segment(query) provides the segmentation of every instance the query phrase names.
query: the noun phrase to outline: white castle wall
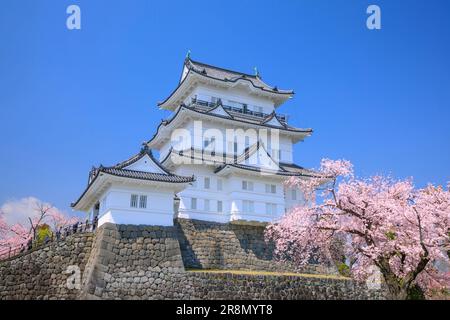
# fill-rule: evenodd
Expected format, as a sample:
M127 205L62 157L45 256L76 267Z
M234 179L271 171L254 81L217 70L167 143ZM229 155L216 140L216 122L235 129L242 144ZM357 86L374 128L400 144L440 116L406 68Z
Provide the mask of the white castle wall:
M99 222L99 226L108 222L118 224L152 225L169 226L173 226L174 206L174 194L173 190L162 188L156 188L153 186L112 186L106 191L100 199ZM147 196L147 201L146 208L139 208L139 202L137 208L132 208L130 204L132 194Z
M229 222L235 220L244 220L266 222L272 221L280 217L285 211L285 202L282 182L278 179L274 179L273 176L257 176L244 175L225 177L220 177L215 174L212 166L196 165L186 165L176 169L176 174L183 175L195 175L197 180L193 186L190 186L178 194L180 198L179 218L206 220L218 222ZM252 212L245 212L244 200L253 202L253 208ZM253 190L243 190L242 185L243 180L253 183ZM276 193L266 193L266 184L276 186ZM266 205L268 204L276 206L276 212L268 215ZM217 207L217 201L222 201L222 212L218 212ZM205 188L205 178L209 178L209 188ZM222 190L218 190L218 180L222 180ZM196 209L192 208L192 198L196 199ZM209 210L205 209L205 201L209 201Z

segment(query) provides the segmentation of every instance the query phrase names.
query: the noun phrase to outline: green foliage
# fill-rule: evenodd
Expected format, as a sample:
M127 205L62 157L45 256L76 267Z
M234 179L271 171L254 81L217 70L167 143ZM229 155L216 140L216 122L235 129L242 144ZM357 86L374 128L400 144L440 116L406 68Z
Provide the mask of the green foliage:
M389 232L385 232L387 233L385 234L388 239L391 240L395 240L396 238L396 233L392 231L387 231Z
M38 226L36 230L36 243L39 245L43 244L47 238L50 239L52 238L52 232L50 226L46 225L48 224L44 224L39 226Z
M350 276L350 267L346 264L342 262L337 264L337 268L340 275L348 277Z

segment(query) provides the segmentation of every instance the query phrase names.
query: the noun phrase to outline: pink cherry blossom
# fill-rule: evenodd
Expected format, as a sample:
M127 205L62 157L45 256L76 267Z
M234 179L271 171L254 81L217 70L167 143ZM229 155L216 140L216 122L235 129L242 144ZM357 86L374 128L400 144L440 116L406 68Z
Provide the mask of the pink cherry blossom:
M369 276L370 265L378 267L392 296L401 299L406 298L416 284L429 294L434 290L450 289L449 274L438 270L435 266L437 262L450 263L447 253L449 249L450 209L450 190L430 185L421 189L415 189L411 179L398 181L388 177L378 176L363 180L354 178L351 163L345 160L333 161L326 159L321 162L320 177L309 179L292 178L287 181L287 185L300 188L309 201L307 205L295 207L280 220L268 226L266 233L267 239L275 241L276 253L280 258L289 259L301 264L309 263L313 260L325 263L331 263L336 255L335 245L338 240L341 244L353 275L356 279L363 280ZM315 195L321 189L321 203L315 203Z
M6 252L10 249L19 249L26 246L28 242L36 237L36 231L39 225L48 224L52 227L54 233L64 227L71 225L80 220L76 217L70 217L51 205L46 203L41 202L36 199L33 203L35 208L29 213L28 220L28 224L20 223L8 223L5 217L5 213L0 210L0 254Z

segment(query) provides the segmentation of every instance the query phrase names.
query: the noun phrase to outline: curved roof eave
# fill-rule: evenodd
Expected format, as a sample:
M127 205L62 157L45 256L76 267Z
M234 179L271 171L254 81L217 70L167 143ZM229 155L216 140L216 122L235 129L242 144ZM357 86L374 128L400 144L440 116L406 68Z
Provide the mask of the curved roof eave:
M237 77L233 79L222 79L214 77L208 75L198 71L190 68L187 73L178 85L164 101L156 103L161 109L177 92L183 85L185 83L188 81L190 74L195 73L196 75L224 83L237 83L241 81L246 81L250 83L254 88L270 94L277 95L285 96L287 98L291 97L295 94L293 90L267 89L263 87L254 84L250 77L246 76L247 77Z
M160 130L161 126L168 126L171 122L175 120L178 115L182 110L186 110L194 112L200 114L213 117L217 117L226 120L239 122L251 125L262 127L266 127L286 132L293 133L302 133L308 136L312 134L314 130L310 129L294 129L287 127L279 127L265 124L261 123L261 124L250 122L244 120L232 118L225 117L217 114L211 114L208 112L202 112L186 106L180 106L175 114L168 121L164 120L158 125L157 130L153 137L147 141L147 145L149 146L153 140L157 137Z

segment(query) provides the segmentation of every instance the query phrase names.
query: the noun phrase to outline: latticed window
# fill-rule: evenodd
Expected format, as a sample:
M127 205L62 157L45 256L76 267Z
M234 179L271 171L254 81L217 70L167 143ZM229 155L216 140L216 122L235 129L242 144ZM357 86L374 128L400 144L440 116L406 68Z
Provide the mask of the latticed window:
M276 215L277 213L277 205L272 203L266 203L266 214L269 215Z
M130 207L135 208L137 208L138 200L138 195L134 194L131 195L130 203Z
M141 195L140 197L139 204L139 208L146 208L147 206L147 196L145 195Z
M197 198L192 198L191 201L191 209L195 209L193 210L197 209Z
M242 189L244 190L253 191L253 183L254 182L250 181L243 180L242 183Z
M205 177L204 180L204 188L206 189L210 189L210 179L209 177Z
M247 200L243 200L243 212L246 213L254 213L254 202L252 201Z
M267 193L271 193L275 194L276 192L276 185L270 184L266 184L265 187L265 192Z

